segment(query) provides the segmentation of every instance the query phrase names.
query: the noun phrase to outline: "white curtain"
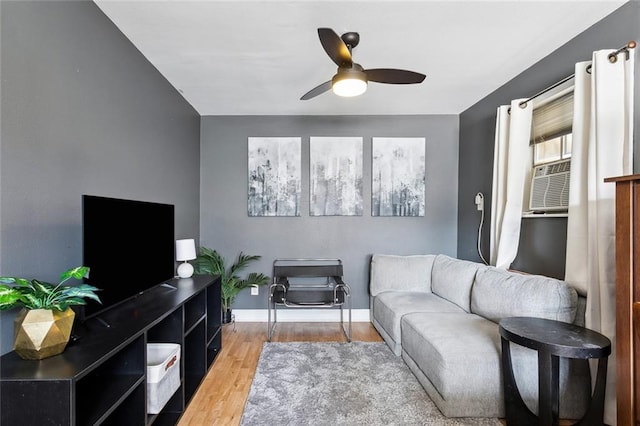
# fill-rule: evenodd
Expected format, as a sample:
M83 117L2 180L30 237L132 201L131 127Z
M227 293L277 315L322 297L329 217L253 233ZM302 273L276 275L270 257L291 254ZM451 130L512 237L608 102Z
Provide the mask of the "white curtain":
M520 106L523 99L512 100L511 106L500 106L497 112L492 194L492 207L490 241L490 263L500 268L509 268L517 254L520 235L520 229L525 182L530 173L531 157L531 151L529 144L531 131L532 103Z
M589 62L576 63L575 77L573 136L565 280L577 288L580 293L587 295L586 326L611 338L614 350L609 359L605 406L605 423L616 425L615 376L615 184L603 182L606 177L613 177L632 173L633 59L624 61L624 54L620 54L617 62L612 64L608 59L609 51L594 52L590 75L586 71Z

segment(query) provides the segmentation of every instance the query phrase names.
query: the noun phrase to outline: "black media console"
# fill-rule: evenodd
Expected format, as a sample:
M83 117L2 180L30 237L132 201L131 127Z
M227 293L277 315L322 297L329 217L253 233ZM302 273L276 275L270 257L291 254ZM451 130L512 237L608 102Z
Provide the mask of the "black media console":
M189 279L174 279L163 285L157 286L77 326L73 333L78 338L70 343L62 354L40 361L21 360L13 351L0 357L0 425L155 425L176 424L221 349L221 291L219 278L207 276L195 276ZM181 347L181 386L158 415L151 415L146 413L146 343L179 343Z

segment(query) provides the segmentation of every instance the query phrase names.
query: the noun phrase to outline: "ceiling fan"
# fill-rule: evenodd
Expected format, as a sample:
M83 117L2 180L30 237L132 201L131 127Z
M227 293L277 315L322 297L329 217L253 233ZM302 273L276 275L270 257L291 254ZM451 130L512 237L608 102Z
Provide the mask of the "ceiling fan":
M352 61L352 50L358 45L360 38L357 32L348 32L339 37L331 28L318 28L318 33L322 46L332 61L338 65L338 70L332 79L317 86L302 96L300 100L309 100L329 90L341 96L357 96L365 92L369 81L373 82L391 84L415 84L420 83L426 78L424 74L406 70L385 68L371 69L366 70L359 64Z

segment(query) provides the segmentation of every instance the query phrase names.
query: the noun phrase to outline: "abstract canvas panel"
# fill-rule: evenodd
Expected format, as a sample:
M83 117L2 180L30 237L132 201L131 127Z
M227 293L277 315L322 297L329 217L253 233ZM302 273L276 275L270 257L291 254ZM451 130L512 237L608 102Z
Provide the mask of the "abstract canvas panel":
M372 142L372 216L425 216L425 159L426 143L425 138L391 138L373 137Z
M363 212L363 137L310 137L310 216L361 216Z
M300 216L301 172L301 137L249 137L248 142L248 216Z

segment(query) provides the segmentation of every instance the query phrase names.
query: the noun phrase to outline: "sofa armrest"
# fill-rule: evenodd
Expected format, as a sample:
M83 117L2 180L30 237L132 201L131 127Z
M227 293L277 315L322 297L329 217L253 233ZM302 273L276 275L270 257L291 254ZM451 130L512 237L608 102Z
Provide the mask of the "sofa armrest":
M431 292L431 272L435 255L409 255L405 256L395 255L373 254L370 267L370 295L375 296L380 293L387 291L412 291Z

